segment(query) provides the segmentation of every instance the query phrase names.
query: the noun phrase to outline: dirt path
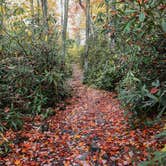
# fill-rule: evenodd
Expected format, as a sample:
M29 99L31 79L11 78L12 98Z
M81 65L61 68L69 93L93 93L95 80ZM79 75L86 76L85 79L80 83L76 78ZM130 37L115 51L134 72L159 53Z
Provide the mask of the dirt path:
M17 140L12 145L12 152L7 156L0 159L2 165L33 166L108 166L138 165L139 162L145 160L147 156L147 148L153 148L155 149L160 148L160 142L153 137L157 133L160 126L156 126L152 128L148 128L132 130L129 127L123 113L125 113L121 109L115 93L112 93L87 87L81 83L82 75L81 71L76 64L73 67L73 78L70 83L74 90L74 96L66 101L67 105L63 109L57 111L56 115L48 119L47 122L43 123L43 133L38 126L41 124L40 118L36 118L35 126L27 122L22 131L13 134L13 139ZM9 137L7 133L5 137Z

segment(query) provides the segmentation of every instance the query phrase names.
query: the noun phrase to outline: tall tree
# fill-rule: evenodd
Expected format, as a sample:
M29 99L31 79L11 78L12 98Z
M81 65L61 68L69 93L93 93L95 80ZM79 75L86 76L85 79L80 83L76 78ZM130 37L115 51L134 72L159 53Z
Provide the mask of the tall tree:
M105 0L105 4L106 8L105 7L106 11L106 25L109 26L110 22L110 0Z
M89 7L89 33L89 34L93 35L94 38L94 35L95 29L94 24L92 18L93 13L91 9L91 12ZM82 0L79 0L79 4L82 10L84 11L85 15L87 15L87 13L86 9L82 3ZM89 1L89 5L90 7L91 3Z
M43 18L43 22L46 27L47 31L49 29L48 24L48 4L47 0L41 0L42 8Z
M106 8L105 7L106 11L106 26L110 31L110 22L111 18L110 11L111 5L110 4L110 0L105 0L105 4ZM111 49L111 43L110 34L109 37L107 33L105 36L107 41L108 41L108 47L110 51Z
M110 28L108 29L112 31L110 32L108 38L107 36L108 40L108 46L111 51L112 49L115 45L115 31L114 33L115 29L115 21L113 17L115 16L113 15L112 14L112 18L111 19L111 14L110 9L112 12L114 15L114 13L116 9L116 4L115 6L116 0L105 0L106 10L106 22L107 28Z
M37 0L37 20L39 26L40 23L40 0Z
M62 37L62 61L63 65L65 61L66 49L66 42L67 32L68 18L68 12L69 4L69 0L64 0L64 15L63 19L64 17L63 22Z
M34 34L34 0L30 0L31 8L31 15L32 23L31 21L32 27L32 40L33 42Z
M31 7L31 11L32 23L34 23L34 0L30 0Z
M63 0L60 0L61 12L61 26L63 26L64 18L64 11L63 4L64 4Z
M1 0L0 1L0 33L1 31L4 26L4 5L5 1Z
M113 30L113 34L112 34L110 41L112 42L110 43L110 48L113 48L115 46L115 25L116 25L115 19L113 18L113 20L112 20L112 30ZM116 11L116 0L111 0L111 2L112 4L111 4L112 11L113 13ZM114 16L113 16L114 17Z
M86 41L85 46L84 63L84 70L86 74L88 67L88 57L89 47L89 43L90 29L90 0L86 0L86 40L85 43Z
M80 46L81 38L80 34L81 28L80 29L81 23L80 15L78 14L76 18L77 25L76 38L76 42L77 46Z

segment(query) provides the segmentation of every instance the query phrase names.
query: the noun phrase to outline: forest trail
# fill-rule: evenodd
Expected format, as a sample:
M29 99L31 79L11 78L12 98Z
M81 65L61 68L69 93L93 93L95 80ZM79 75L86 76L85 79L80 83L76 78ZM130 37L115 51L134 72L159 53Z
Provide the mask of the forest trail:
M56 111L56 115L48 118L46 122L42 122L40 118L36 116L35 124L32 124L27 120L22 131L14 132L11 136L11 130L6 133L6 138L15 140L14 144L12 144L12 152L7 156L0 159L0 165L32 166L107 166L121 166L136 165L147 158L147 148L149 147L157 149L161 146L155 136L159 131L160 126L156 126L150 129L150 128L131 130L127 123L127 121L124 116L124 111L120 108L120 104L115 93L113 93L95 89L82 84L82 73L78 66L79 65L73 65L73 78L69 82L73 89L73 97L66 100L66 105ZM46 125L42 132L40 128L41 124Z

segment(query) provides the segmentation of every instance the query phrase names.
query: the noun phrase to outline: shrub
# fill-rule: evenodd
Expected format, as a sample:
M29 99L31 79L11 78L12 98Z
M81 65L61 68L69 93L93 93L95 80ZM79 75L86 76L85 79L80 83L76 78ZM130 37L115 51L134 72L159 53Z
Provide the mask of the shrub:
M138 79L130 72L122 82L119 91L119 97L122 102L122 103L128 111L132 113L131 116L131 118L132 122L133 122L139 118L140 118L140 121L139 122L146 119L146 117L151 117L156 119L154 120L159 120L159 119L166 109L166 84L163 85L165 86L161 86L159 81L153 82L151 86L148 86L144 84ZM156 116L157 114L157 118Z
M62 66L62 61L61 56L60 45L58 45L58 33L56 30L50 33L42 32L42 28L38 27L34 30L35 34L32 38L32 34L29 35L29 31L26 31L26 25L22 24L17 24L17 31L15 32L9 30L6 34L3 35L3 39L1 41L1 47L3 48L0 52L1 56L0 63L0 93L1 123L0 121L2 127L3 125L5 129L10 127L16 130L21 128L22 123L20 118L20 114L31 114L34 116L37 114L44 113L48 107L56 106L56 103L64 99L68 94L68 89L66 84L66 80L71 74L71 68L67 65ZM5 112L6 107L10 109L10 112Z
M141 166L164 166L166 163L166 152L161 152L158 151L154 152L152 157L148 158L150 159L138 165Z
M84 82L107 90L118 89L119 97L125 108L132 116L133 121L138 118L146 119L146 116L153 115L154 118L157 115L158 119L165 111L166 100L165 76L166 75L165 68L165 46L166 42L165 37L165 27L166 23L164 15L165 15L164 5L164 1L147 1L142 3L139 1L136 0L132 1L121 1L116 3L116 8L111 17L111 22L109 22L106 14L99 13L99 18L102 14L102 20L98 21L97 16L95 22L98 28L94 34L95 37L89 39L89 57L88 55L89 65L88 72L86 73Z
M165 166L166 164L166 146L165 144L164 148L159 151L154 151L156 152L151 153L151 155L149 155L148 160L143 162L138 165L141 166ZM165 126L163 131L155 137L159 138L164 139L166 135L166 126Z
M110 50L108 48L108 44L104 37L105 36L96 37L95 41L94 43L94 39L91 39L89 54L88 60L88 70L84 78L84 82L90 85L90 84L96 87L108 90L111 90L115 88L116 87L116 83L119 81L122 74L123 69L119 67L119 66L115 64L118 63L118 57L115 53L115 55L110 54Z

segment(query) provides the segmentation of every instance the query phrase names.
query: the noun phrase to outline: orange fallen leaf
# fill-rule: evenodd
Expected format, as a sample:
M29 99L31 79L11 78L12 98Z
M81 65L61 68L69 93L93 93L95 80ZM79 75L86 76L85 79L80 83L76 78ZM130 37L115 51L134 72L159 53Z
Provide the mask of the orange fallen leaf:
M20 160L18 159L16 160L15 160L14 164L17 166L21 166L22 165Z

